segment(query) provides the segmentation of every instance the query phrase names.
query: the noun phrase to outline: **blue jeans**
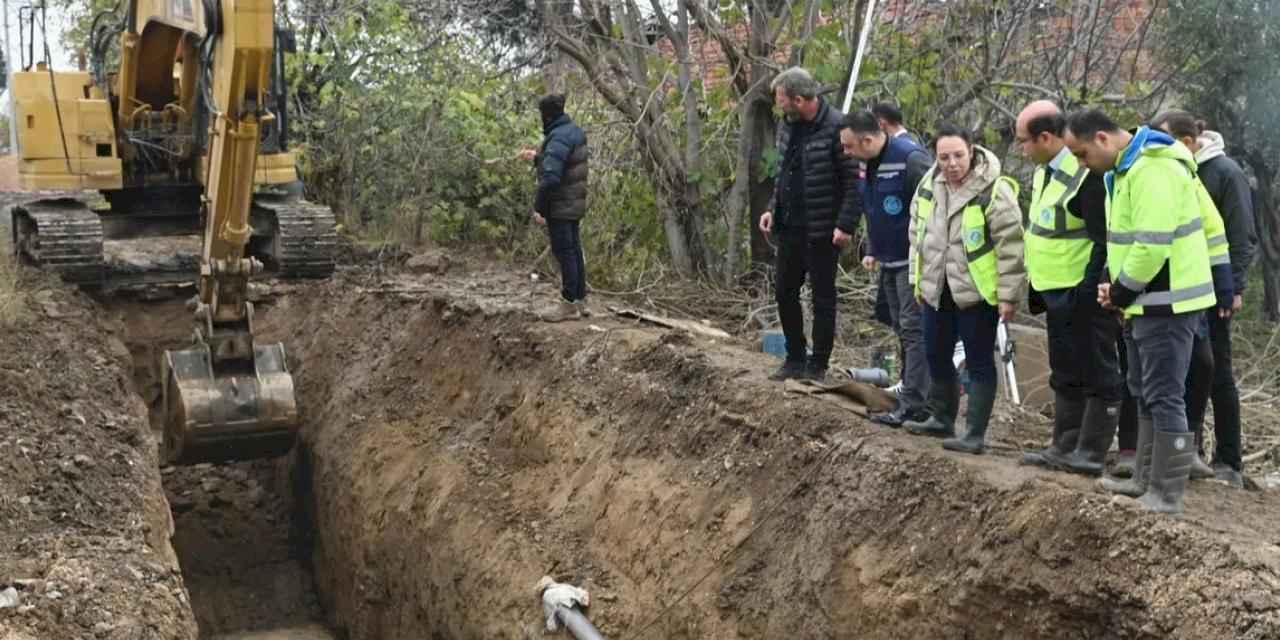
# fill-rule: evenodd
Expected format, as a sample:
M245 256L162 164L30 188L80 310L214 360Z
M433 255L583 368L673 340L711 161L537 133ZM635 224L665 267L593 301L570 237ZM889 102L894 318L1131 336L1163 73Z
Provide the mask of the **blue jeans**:
M585 262L580 239L580 222L576 220L562 220L547 218L547 229L552 250L559 264L562 277L562 297L569 302L584 300L586 296L586 277Z
M957 376L952 361L957 338L964 344L967 371L973 383L997 385L997 372L994 355L997 337L998 313L994 306L984 303L965 309L959 309L950 303L950 295L945 292L941 311L927 304L921 305L925 351L933 384L952 384Z
M1132 318L1125 329L1128 386L1133 397L1137 399L1140 415L1152 418L1156 431L1171 432L1188 432L1188 426L1184 397L1187 372L1191 362L1194 339L1204 312L1194 312L1167 316L1137 316Z

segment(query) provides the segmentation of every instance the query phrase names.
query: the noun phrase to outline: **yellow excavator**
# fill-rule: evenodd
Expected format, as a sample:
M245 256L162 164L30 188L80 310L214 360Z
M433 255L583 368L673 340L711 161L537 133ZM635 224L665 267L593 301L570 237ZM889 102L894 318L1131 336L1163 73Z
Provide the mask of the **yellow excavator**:
M174 464L273 457L290 450L300 418L283 344L260 344L254 337L254 305L247 299L250 279L267 271L281 277L325 277L333 273L336 236L331 210L303 201L288 136L283 54L292 48L292 36L274 25L274 0L125 0L123 8L97 15L91 28L89 71L57 72L34 61L35 49L12 79L19 147L19 182L26 190L66 192L13 207L13 241L20 261L61 273L65 279L89 287L171 279L173 274L116 273L104 252L104 241L199 233L203 237L196 279L194 339L189 348L165 353L162 365L163 458Z

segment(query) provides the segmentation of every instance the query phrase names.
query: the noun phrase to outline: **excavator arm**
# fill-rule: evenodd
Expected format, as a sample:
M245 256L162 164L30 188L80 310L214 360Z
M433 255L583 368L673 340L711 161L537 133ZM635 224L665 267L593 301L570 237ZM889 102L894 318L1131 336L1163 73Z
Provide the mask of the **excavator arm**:
M166 453L171 462L192 463L198 461L263 457L281 454L291 447L299 421L293 385L281 344L258 345L254 335L254 308L247 295L250 278L264 271L262 263L248 255L255 170L262 127L276 118L268 109L275 36L273 22L273 0L219 0L206 14L211 59L205 60L212 87L208 95L210 140L203 199L204 231L197 299L193 302L196 327L192 347L166 353L164 396Z

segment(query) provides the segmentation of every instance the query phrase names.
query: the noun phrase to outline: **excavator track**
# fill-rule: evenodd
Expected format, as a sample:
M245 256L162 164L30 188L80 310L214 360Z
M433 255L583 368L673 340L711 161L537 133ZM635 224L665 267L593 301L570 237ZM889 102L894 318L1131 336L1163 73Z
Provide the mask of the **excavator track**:
M28 202L13 206L12 211L12 230L15 253L25 263L58 273L67 281L84 285L101 284L106 276L103 228L99 215L80 199L71 197L59 197Z
M277 278L323 278L331 276L335 268L335 255L338 245L335 216L328 207L303 201L290 202L265 200L254 200L254 220L266 219L271 231L270 248L266 250L269 266Z

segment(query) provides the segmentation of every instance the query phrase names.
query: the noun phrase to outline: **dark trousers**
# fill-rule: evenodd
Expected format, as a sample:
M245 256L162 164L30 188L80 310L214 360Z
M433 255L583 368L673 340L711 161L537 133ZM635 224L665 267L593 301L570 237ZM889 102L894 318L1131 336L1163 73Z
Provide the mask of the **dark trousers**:
M1132 452L1136 450L1138 434L1138 414L1137 401L1129 390L1126 383L1123 388L1123 397L1117 435L1117 445L1119 450L1123 452ZM1127 381L1128 374L1128 359L1126 342L1122 337L1117 344L1121 374Z
M899 395L899 404L910 411L924 408L929 382L928 368L925 360L920 307L915 298L908 267L882 268L880 274L879 292L887 299L895 332L899 339L901 356L899 360L903 383Z
M990 384L997 384L997 372L994 356L997 335L998 313L995 307L984 303L965 309L958 309L951 300L949 291L944 291L941 311L927 304L921 306L925 352L933 385L954 383L956 375L953 363L954 350L957 338L964 344L966 369L972 382Z
M1121 375L1116 343L1121 336L1121 324L1114 315L1101 309L1096 302L1096 293L1080 289L1065 289L1041 293L1047 307L1047 325L1051 388L1074 400L1096 398L1108 404L1118 404L1122 401L1124 381Z
M828 367L834 341L837 299L835 284L839 251L832 243L830 238L811 240L804 229L782 229L777 255L776 282L776 297L780 318L787 344L787 361L796 364L806 363L807 343L804 327L803 311L800 302L800 293L807 277L812 291L813 321L812 333L813 341L812 357L808 362L813 368L824 370Z
M1161 432L1188 433L1185 401L1186 385L1186 372L1190 365L1197 324L1201 321L1198 313L1184 313L1170 316L1136 316L1129 321L1126 331L1128 364L1127 381L1131 393L1137 398L1140 415L1153 420L1155 430Z
M560 220L548 218L546 223L552 251L559 264L562 277L562 297L569 302L584 300L586 296L586 275L585 262L580 237L580 221Z
M1208 339L1198 337L1188 378L1187 415L1191 429L1201 441L1205 413L1211 398L1214 412L1215 449L1213 458L1215 462L1229 465L1238 471L1242 470L1240 400L1232 365L1230 319L1218 318L1215 309L1208 313Z

